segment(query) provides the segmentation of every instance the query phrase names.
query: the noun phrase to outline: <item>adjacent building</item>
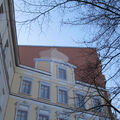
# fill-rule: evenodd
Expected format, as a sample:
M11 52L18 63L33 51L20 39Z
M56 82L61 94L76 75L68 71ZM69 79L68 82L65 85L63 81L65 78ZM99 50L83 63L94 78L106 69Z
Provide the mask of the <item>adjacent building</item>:
M18 63L19 62L18 57L16 45L17 44L16 35L15 20L14 16L13 1L11 0L0 0L0 120L3 120L6 108L9 95L10 91L10 86L12 82L15 70L15 67Z

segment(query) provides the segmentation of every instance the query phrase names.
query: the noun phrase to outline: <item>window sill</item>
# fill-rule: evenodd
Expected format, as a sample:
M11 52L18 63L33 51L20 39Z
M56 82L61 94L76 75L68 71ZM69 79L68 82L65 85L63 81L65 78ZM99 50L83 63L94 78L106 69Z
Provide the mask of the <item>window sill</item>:
M50 99L39 97L38 97L38 99L44 101L48 101L48 102L52 100Z
M65 104L63 103L58 102L56 103L62 106L67 106L68 108L69 104L67 103Z
M28 96L32 96L32 94L29 94L20 92L21 95Z

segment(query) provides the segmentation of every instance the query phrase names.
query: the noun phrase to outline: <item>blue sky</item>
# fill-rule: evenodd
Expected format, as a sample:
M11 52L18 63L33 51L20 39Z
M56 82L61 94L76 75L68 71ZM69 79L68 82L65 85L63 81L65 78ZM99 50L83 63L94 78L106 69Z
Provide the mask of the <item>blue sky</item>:
M57 46L68 46L87 47L79 42L90 39L92 37L95 30L93 27L89 26L77 26L65 25L61 25L61 22L62 18L67 18L66 15L68 14L63 15L63 13L59 14L61 13L57 11L55 11L51 14L50 19L46 20L42 25L42 29L41 30L41 25L39 25L37 21L33 22L34 23L30 25L18 24L17 22L17 28L18 40L18 44L23 45L32 45ZM26 15L24 17L23 13L17 12L16 13L16 21L22 21L25 17L25 19L27 18ZM19 8L19 4L21 3L15 1L16 10L20 9ZM73 14L69 15L69 17L73 17ZM91 45L90 47L92 47Z
M31 26L30 30L29 27L25 26L22 26L22 29L20 24L19 26L17 23L18 42L19 44L24 45L22 44L27 45L25 44L34 45L41 45L58 46L78 46L76 47L80 46L81 47L85 45L79 43L80 41L88 38L89 35L90 37L90 29L91 28L87 29L83 26L76 27L68 25L64 25L62 26L61 27L60 22L56 21L52 21L54 22L52 23L46 28L43 27L42 30L44 31L41 31L40 26Z

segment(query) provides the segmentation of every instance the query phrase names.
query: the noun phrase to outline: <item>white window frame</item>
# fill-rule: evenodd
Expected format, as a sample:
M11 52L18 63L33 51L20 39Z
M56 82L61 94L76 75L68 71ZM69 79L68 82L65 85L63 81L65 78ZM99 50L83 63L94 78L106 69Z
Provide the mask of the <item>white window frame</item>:
M62 87L58 86L58 90L57 94L58 92L57 98L58 96L58 103L66 105L64 104L67 104L68 106L69 102L69 89L67 88ZM59 100L60 96L59 98L59 90L63 90L63 91L67 92L67 97L66 95L67 99L67 103L64 103Z
M52 99L51 98L51 87L50 83L45 82L41 81L40 82L40 90L39 91L40 95L39 93L40 98L48 100ZM41 94L41 85L43 85L49 87L49 92L48 90L49 94L48 92L49 95L49 98L42 97Z
M88 117L88 114L81 112L75 114L77 115L75 116L76 120L80 120L78 119L83 120L89 120L90 117Z
M28 77L23 76L21 82L20 93L27 95L32 95L32 88L33 84L32 86L33 82L33 79ZM25 80L32 82L31 83L30 94L22 92L22 87L24 79Z
M50 115L51 111L44 106L46 108L43 108L43 106L39 106L37 110L37 120L39 120L39 115L48 116L48 120L50 120Z
M18 102L17 103L16 107L15 120L17 119L17 114L18 110L27 111L27 120L29 120L29 116L30 108L30 104L25 101L20 102L22 101Z
M81 108L82 110L82 108L85 109L86 107L86 102L84 97L84 103L85 101L84 107L81 107L77 105L77 94L85 97L86 96L85 93L77 91L75 93L75 107Z
M66 115L68 114L65 114L65 112L68 113L66 112L70 113L67 111L58 111L57 114L57 120L62 119L66 120L70 120L70 114Z
M62 65L58 65L57 70L57 77L60 81L61 80L67 81L68 80L68 76L67 69L66 67ZM67 79L60 78L59 68L60 69L61 69L65 70L66 78Z

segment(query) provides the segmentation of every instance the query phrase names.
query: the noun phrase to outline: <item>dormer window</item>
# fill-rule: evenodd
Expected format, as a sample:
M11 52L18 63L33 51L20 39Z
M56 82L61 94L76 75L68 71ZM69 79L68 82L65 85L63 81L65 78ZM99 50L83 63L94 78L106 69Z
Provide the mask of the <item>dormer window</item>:
M67 80L67 73L66 68L62 67L58 67L58 79Z

